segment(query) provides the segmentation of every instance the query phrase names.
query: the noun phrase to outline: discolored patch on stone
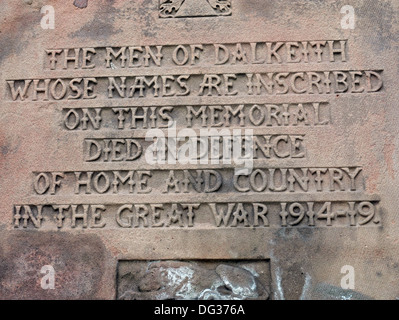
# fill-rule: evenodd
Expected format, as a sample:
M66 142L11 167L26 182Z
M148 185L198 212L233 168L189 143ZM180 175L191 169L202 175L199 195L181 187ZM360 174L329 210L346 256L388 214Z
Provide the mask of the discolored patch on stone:
M99 238L95 235L68 235L51 232L40 234L33 232L25 232L11 235L2 243L0 270L0 296L4 299L95 299L98 295L105 267L105 247ZM54 289L43 289L42 280L48 272L41 273L43 266L51 266L54 270Z

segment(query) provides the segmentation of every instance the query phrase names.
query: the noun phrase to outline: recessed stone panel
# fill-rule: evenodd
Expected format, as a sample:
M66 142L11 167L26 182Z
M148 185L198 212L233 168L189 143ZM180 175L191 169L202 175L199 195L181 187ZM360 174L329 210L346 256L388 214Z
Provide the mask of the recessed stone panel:
M270 266L268 261L240 261L236 260L224 261L178 261L169 260L165 261L119 261L117 277L117 298L123 300L198 300L266 300L270 298L271 288L271 281Z

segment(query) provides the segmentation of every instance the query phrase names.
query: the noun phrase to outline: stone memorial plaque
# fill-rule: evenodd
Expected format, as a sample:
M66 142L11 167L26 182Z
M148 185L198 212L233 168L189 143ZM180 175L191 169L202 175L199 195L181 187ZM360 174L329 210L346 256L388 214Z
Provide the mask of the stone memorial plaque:
M399 241L398 222L399 194L399 72L398 68L399 2L395 0L284 1L264 0L64 0L2 0L0 6L0 230L0 299L255 299L264 300L303 299L399 299Z

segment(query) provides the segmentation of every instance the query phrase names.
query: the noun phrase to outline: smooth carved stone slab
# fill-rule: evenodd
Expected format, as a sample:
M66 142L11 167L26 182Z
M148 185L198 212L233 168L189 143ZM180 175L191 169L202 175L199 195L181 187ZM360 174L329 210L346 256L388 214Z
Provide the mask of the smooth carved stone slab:
M147 261L120 261L118 265L118 275L117 279L118 299L125 300L140 300L144 299L161 300L175 299L180 300L247 300L267 300L270 296L270 264L266 261Z

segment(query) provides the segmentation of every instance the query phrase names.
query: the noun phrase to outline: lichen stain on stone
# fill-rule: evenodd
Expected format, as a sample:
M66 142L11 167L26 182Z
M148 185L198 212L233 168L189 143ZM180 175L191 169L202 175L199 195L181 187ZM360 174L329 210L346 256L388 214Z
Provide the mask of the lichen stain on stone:
M29 43L29 42L26 38L26 34L32 30L26 27L32 25L36 22L34 19L35 18L32 14L24 12L23 14L17 14L13 15L10 19L4 19L0 24L1 35L0 42L0 46L1 50L0 55L0 64L4 61L10 56L19 54L25 50Z
M115 18L118 14L118 9L114 7L114 1L107 1L104 5L103 10L96 10L93 16L93 20L88 21L79 29L69 34L69 37L74 38L82 38L87 39L89 38L96 41L103 40L108 40L112 36L116 34L121 32L121 30L115 28Z

